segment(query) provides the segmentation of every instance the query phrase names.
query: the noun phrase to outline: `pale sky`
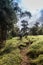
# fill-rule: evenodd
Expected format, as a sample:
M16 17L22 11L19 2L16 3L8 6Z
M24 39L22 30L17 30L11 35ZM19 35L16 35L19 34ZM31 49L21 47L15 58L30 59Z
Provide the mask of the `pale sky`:
M40 11L41 10L43 10L43 0L16 0L19 1L19 6L20 4L21 8L27 11L27 10L31 12L32 15L33 13L31 20L30 18L30 21L28 17L25 17L19 20L18 23L19 27L21 27L21 20L26 19L28 22L30 27L35 23L37 19L39 19L41 14Z
M21 0L21 6L25 9L30 11L34 13L38 10L43 9L43 0Z

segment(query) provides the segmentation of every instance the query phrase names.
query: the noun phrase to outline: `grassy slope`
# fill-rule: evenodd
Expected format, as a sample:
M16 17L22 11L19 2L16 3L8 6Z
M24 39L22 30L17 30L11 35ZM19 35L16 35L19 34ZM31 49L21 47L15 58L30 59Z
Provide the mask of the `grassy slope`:
M21 61L20 51L17 47L19 41L17 41L17 38L12 38L14 39L7 40L6 44L4 48L0 50L0 65L20 65Z
M31 46L29 47L27 53L29 57L30 55L31 63L30 61L31 65L43 65L43 36L35 36L30 38L31 40L32 42L33 40L33 44L29 45Z
M25 46L26 46L25 42L29 42L29 40L33 42L33 44L31 44L28 48L27 52L28 56L30 56L31 61L31 65L43 65L43 36L28 36L27 40L24 36L23 39L21 41L17 39L19 38L16 37L6 41L6 44L4 48L0 50L0 65L20 65L21 61L20 49L19 51L18 46L22 45Z
M21 57L19 48L17 47L21 45L26 46L26 44L22 44L26 41L27 42L29 41L24 38L22 40L18 40L20 39L16 37L14 38L13 38L9 40L6 41L6 44L4 48L0 50L0 65L20 65L21 61Z

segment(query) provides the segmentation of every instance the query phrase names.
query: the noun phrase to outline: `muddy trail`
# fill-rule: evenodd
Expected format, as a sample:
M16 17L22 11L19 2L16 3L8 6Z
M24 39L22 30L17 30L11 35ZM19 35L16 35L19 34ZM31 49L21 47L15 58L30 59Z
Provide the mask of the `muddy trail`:
M24 48L20 50L20 53L22 57L22 60L21 65L30 65L30 59L27 55L26 53L27 53L28 46L24 47L22 47Z

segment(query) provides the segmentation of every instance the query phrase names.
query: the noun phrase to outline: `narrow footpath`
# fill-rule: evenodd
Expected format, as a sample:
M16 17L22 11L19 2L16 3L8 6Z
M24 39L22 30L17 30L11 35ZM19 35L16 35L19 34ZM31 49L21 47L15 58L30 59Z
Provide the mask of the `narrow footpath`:
M28 61L30 61L28 56L26 55L27 49L29 47L26 47L20 51L21 57L22 55L22 60L21 65L30 65L30 62Z

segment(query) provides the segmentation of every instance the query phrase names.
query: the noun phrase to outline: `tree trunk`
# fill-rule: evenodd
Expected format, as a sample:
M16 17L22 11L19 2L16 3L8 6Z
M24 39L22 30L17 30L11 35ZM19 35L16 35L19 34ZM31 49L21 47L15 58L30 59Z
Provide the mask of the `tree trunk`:
M6 29L4 29L5 27L4 26L2 27L2 26L0 26L0 49L3 48L5 46L6 36L7 36L7 30ZM4 27L4 28L3 28Z

